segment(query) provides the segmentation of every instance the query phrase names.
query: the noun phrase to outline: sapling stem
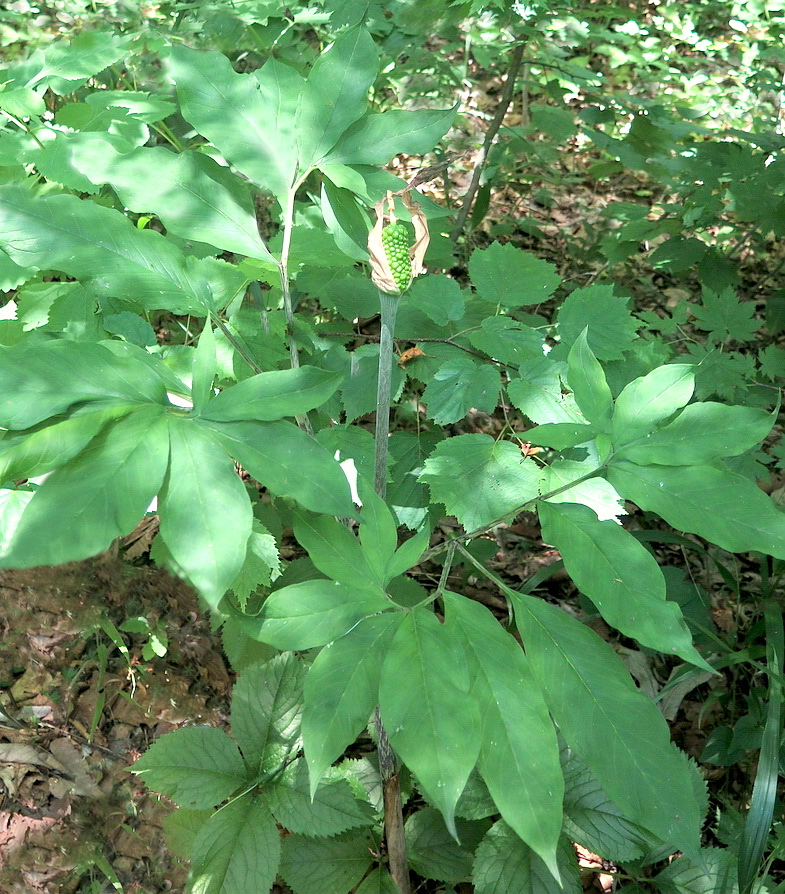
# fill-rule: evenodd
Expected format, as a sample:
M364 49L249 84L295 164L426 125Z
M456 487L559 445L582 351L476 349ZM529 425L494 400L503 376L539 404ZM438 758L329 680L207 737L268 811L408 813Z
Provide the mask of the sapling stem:
M377 705L374 715L380 772L383 789L385 836L391 875L401 894L411 894L397 762ZM374 491L384 500L386 494L388 449L394 328L400 297L387 294L380 290L381 326L379 353L375 437Z
M386 496L390 406L391 402L391 389L394 329L400 297L384 293L380 289L379 293L381 312L381 329L380 334L375 436L374 490L383 500Z

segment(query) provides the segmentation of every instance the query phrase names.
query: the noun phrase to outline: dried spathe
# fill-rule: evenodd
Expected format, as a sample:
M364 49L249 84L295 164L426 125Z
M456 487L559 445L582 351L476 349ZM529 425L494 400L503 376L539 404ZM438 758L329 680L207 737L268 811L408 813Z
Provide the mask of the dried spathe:
M408 188L398 193L387 192L386 198L375 204L376 222L369 235L368 244L373 282L382 292L397 296L408 289L414 277L425 272L424 257L429 241L428 225L419 203L411 198L412 189ZM414 245L408 246L408 229L397 219L394 200L396 195L401 197L404 205L410 213L415 233Z

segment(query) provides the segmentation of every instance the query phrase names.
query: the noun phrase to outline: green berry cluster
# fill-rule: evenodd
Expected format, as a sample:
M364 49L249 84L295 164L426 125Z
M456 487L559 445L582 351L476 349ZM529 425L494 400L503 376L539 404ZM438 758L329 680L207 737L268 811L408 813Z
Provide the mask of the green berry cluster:
M382 229L381 238L387 260L395 283L400 291L405 291L409 286L412 276L412 266L409 251L409 235L404 223L397 222L388 224Z

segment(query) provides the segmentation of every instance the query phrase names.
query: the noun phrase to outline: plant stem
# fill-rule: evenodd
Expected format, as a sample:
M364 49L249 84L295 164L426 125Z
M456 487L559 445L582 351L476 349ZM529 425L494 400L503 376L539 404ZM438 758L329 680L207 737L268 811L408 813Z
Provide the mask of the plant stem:
M385 836L391 875L401 894L411 894L397 761L382 721L378 705L374 712L380 772L383 788ZM375 438L374 491L384 500L386 493L389 426L393 353L393 338L399 298L380 291L381 331L379 354Z
M491 147L502 124L504 118L511 103L516 79L521 65L525 44L519 41L514 45L501 98L496 111L486 133L484 141L476 160L470 185L465 195L453 229L450 235L451 241L457 241L462 234L469 216L473 202L480 185L481 176L489 155Z
M458 544L471 540L488 532L498 525L515 516L540 502L567 491L581 483L597 476L606 467L607 461L597 468L576 479L548 492L534 496L484 525L480 527L459 535L452 539L438 544L425 551L418 560L418 564L427 560L449 548L452 543Z
M381 310L381 322L376 413L375 442L374 490L383 500L386 495L390 405L391 401L391 388L394 327L400 298L379 291Z

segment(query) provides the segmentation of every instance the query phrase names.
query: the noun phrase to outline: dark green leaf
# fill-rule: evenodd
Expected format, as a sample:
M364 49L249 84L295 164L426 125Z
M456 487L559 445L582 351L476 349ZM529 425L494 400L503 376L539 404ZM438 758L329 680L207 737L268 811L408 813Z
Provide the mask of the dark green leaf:
M523 890L528 894L579 894L582 890L575 853L570 842L565 838L560 839L557 855L559 873L562 881L561 886L542 861L513 831L502 819L490 829L477 849L473 867L473 880L476 894L520 894Z
M623 460L613 460L606 472L608 479L620 494L646 511L655 512L678 530L699 535L730 552L756 551L785 559L785 516L754 482L731 471L721 463L689 466L639 466Z
M272 57L254 74L236 74L226 56L216 52L199 52L176 44L171 51L170 61L183 116L202 134L240 171L256 183L272 191L283 202L294 181L297 168L295 112L304 81L295 70Z
M479 770L498 808L505 820L551 869L556 873L556 851L562 824L563 781L555 730L539 686L520 646L484 606L456 594L444 592L447 625L455 624L461 632L473 682L473 693L481 709L483 737L479 761Z
M355 28L343 33L316 61L301 94L296 117L296 128L298 139L298 159L301 170L306 170L324 160L346 129L366 112L368 91L374 82L378 71L378 55L375 44L368 31L363 28Z
M379 693L382 717L392 746L415 775L433 804L439 808L451 833L456 836L454 817L455 806L478 757L481 745L481 722L478 706L469 693L469 678L463 651L462 638L453 629L440 624L430 609L419 607L409 613L399 627L389 648L383 665Z
M677 654L686 660L711 671L692 644L692 638L678 604L665 599L665 580L654 557L637 539L612 520L600 521L594 511L586 506L568 503L553 504L539 503L538 508L545 542L556 547L561 554L567 571L581 591L591 599L609 623L626 635L636 639L643 645L666 653Z
M344 833L334 838L313 838L300 835L291 835L284 838L280 874L296 894L346 894L358 884L372 863L371 852L374 845L370 833L358 830Z
M163 406L147 406L130 413L98 434L81 453L49 476L28 504L0 563L4 567L30 567L38 565L57 565L86 558L107 549L115 538L130 533L148 508L163 480L169 448L166 423Z
M688 403L694 392L694 368L688 364L671 364L658 368L626 385L615 401L612 426L614 445L623 445L650 433Z
M440 443L426 461L420 479L428 484L434 502L442 502L450 513L455 514L467 530L478 528L513 511L537 496L540 473L532 460L523 458L518 448L510 442L496 441L484 435L467 434L448 439Z
M214 814L196 837L193 848L189 888L192 894L245 894L270 891L278 872L281 850L279 831L264 800L247 796L235 801Z
M253 773L272 772L296 752L299 745L300 720L302 705L302 689L305 670L301 661L290 652L269 660L253 664L243 669L232 693L231 718L232 733Z
M309 670L305 682L305 706L303 716L303 740L311 777L312 792L327 769L357 737L365 727L379 698L379 683L382 665L394 633L405 617L404 612L390 612L378 616L366 618L352 630L322 650Z
M537 598L524 597L505 586L504 591L514 602L516 623L521 634L531 666L540 683L549 708L565 740L597 776L606 792L628 819L649 830L670 845L692 855L697 854L702 817L694 794L687 761L671 742L668 726L653 702L637 688L613 650L590 629L558 609ZM602 728L604 734L598 738L596 730Z
M739 455L763 441L771 429L773 419L768 413L755 407L733 406L711 402L689 404L671 423L642 439L622 447L617 452L618 457L643 465L698 465L712 462L719 458Z
M294 498L306 509L343 517L353 517L356 512L346 477L337 461L316 441L289 422L245 422L206 423L245 470L275 494Z
M217 606L242 566L252 528L252 513L249 497L232 461L214 435L193 420L173 416L168 420L172 447L169 468L159 497L160 535L179 569L212 607Z
M285 769L269 789L268 797L271 811L279 823L289 831L314 837L334 836L351 828L368 825L373 822L373 813L368 803L357 801L348 780L342 778L330 779L319 785L313 792L309 792L308 770L304 760L298 760Z
M142 777L149 788L170 798L182 807L196 809L217 806L247 781L246 769L236 745L223 731L216 728L194 726L176 730L159 738L131 768L133 773Z
M630 348L636 336L638 325L629 311L627 299L613 295L613 286L594 285L573 291L563 302L558 314L558 329L563 342L568 345L572 345L584 329L588 326L588 344L595 357L603 361L618 359Z
M290 585L274 592L264 604L257 635L260 640L283 650L302 650L324 645L345 635L359 622L365 618L389 609L392 604L380 591L377 595L350 588L338 582L320 579Z
M406 821L405 830L408 858L413 869L422 877L456 883L471 875L473 851L490 825L489 821L469 821L458 818L456 823L460 844L449 832L440 813L432 807L425 807L412 814Z
M226 389L211 399L202 412L202 417L213 421L226 422L246 420L273 421L302 414L323 404L338 389L343 376L307 365L295 369L263 372Z
M448 361L441 366L430 380L423 395L423 400L428 408L428 414L437 425L445 425L456 422L464 417L473 408L489 413L495 409L498 401L500 384L498 371L490 364L481 365L469 357L461 356Z
M609 429L613 404L610 389L607 384L604 371L588 344L588 330L584 329L576 339L569 353L568 362L568 380L578 407L588 422L605 432Z
M509 243L504 245L495 242L487 249L473 251L469 263L469 270L472 281L481 296L487 301L507 308L538 304L547 300L560 283L561 279L552 265L527 252L522 251Z
M458 106L448 109L426 110L393 110L383 113L367 112L344 131L324 160L326 164L369 165L385 165L395 154L422 155L430 152L451 126Z

